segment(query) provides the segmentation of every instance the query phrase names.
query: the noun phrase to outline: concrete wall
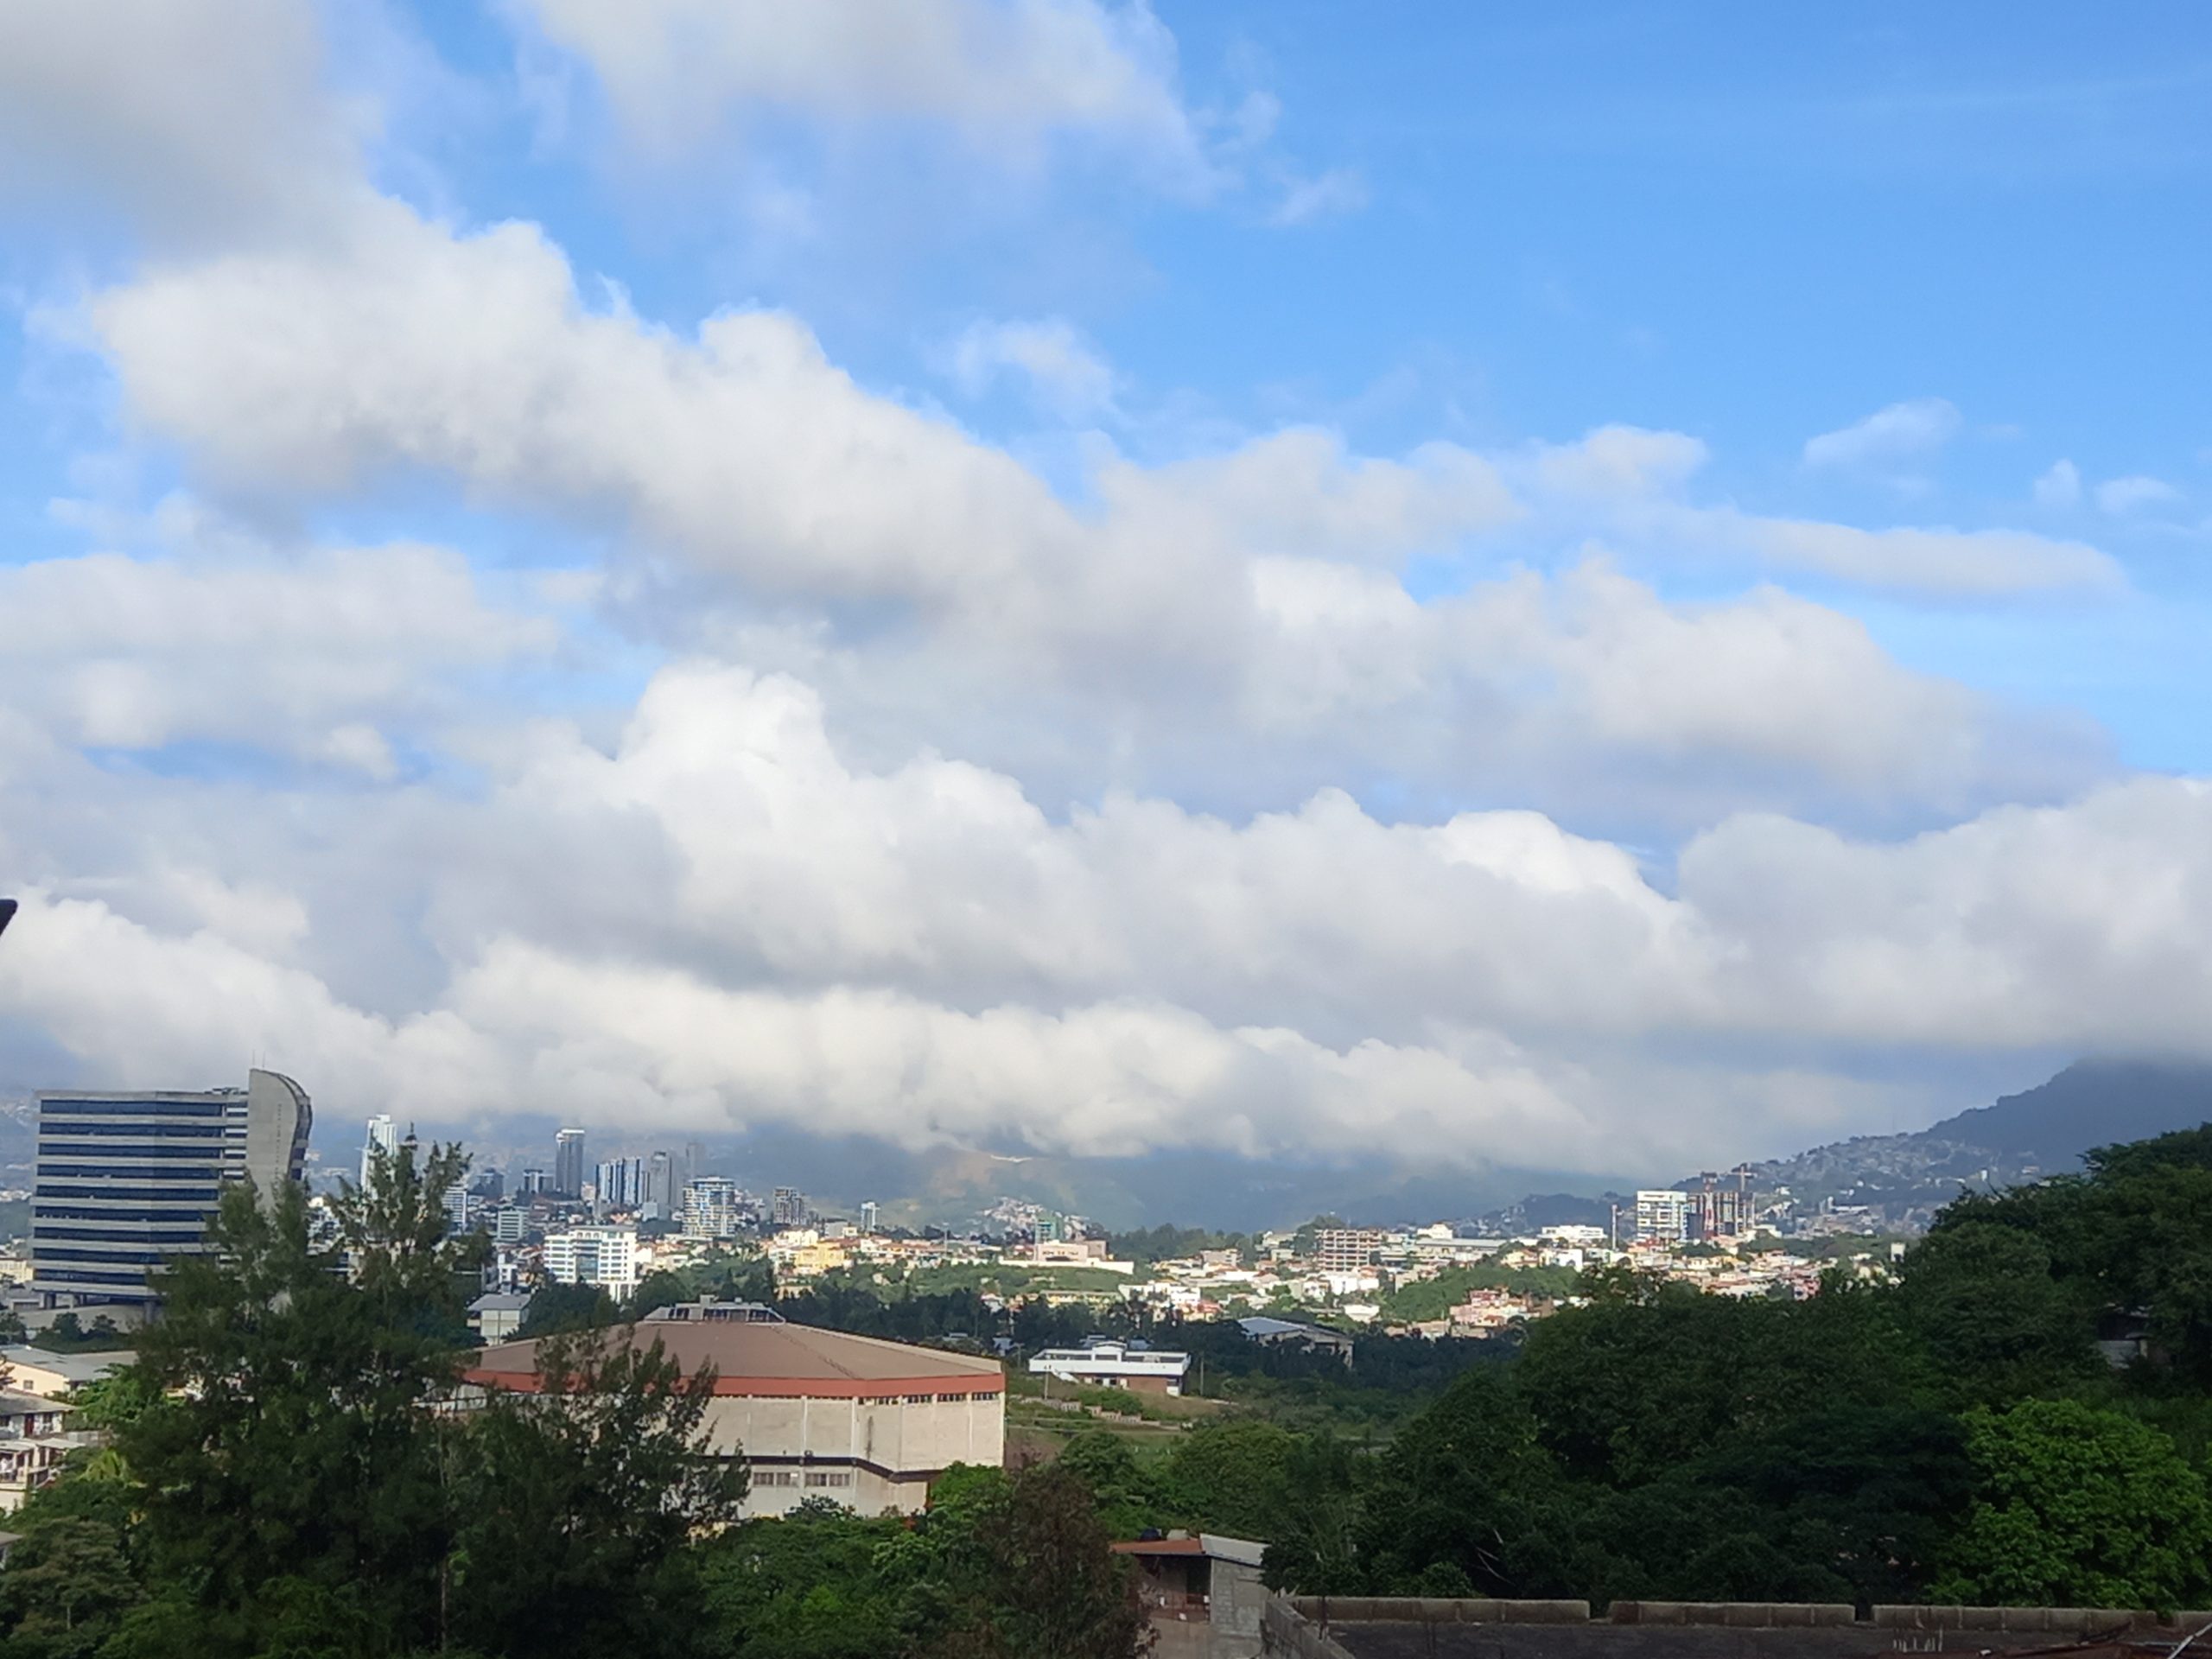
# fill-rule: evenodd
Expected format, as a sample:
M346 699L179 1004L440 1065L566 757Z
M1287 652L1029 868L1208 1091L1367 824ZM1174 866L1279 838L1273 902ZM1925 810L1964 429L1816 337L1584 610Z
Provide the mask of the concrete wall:
M2126 1637L2173 1642L2212 1624L2212 1611L2160 1615L2139 1610L1877 1605L1865 1620L1849 1605L1621 1601L1594 1620L1586 1603L1401 1598L1288 1598L1270 1596L1262 1615L1266 1651L1305 1659L1447 1659L1458 1654L1495 1659L1853 1659L1886 1650L2024 1649Z
M747 1504L747 1514L780 1515L809 1497L825 1497L868 1515L889 1508L916 1513L926 1503L927 1478L957 1463L999 1466L1004 1459L1004 1397L1002 1394L947 1401L933 1395L925 1401L716 1395L703 1419L710 1450L721 1456L741 1455L754 1467L754 1490ZM806 1479L809 1475L850 1474L850 1484ZM791 1484L765 1478L783 1471L800 1477ZM833 1460L815 1470L813 1460Z

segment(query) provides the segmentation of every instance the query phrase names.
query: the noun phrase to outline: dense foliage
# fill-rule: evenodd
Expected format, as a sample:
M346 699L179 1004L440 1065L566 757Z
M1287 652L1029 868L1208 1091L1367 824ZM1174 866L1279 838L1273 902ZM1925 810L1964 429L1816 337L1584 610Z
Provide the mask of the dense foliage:
M2084 1173L1994 1196L1962 1196L1888 1283L1831 1279L1809 1301L1730 1300L1614 1271L1587 1277L1583 1304L1534 1324L1513 1363L1467 1371L1372 1459L1351 1459L1272 1525L1269 1577L1312 1592L1889 1602L1918 1599L2152 1607L2203 1605L2212 1592L2212 1496L2204 1455L2212 1427L2212 1128L2094 1154ZM2143 1335L2140 1354L2100 1352L2099 1332Z
M632 1652L678 1658L793 1649L762 1643L743 1583L747 1549L774 1553L779 1522L737 1522L743 1467L704 1453L702 1422L712 1373L684 1374L660 1349L623 1331L556 1333L538 1349L539 1393L484 1397L459 1385L480 1241L447 1237L439 1198L465 1167L453 1149L433 1149L420 1169L410 1147L381 1169L372 1191L343 1196L335 1243L315 1245L299 1191L229 1192L210 1229L212 1252L181 1260L165 1277L166 1317L143 1334L136 1363L84 1391L82 1421L112 1438L11 1518L21 1537L0 1583L0 1653L7 1659L183 1659L207 1655L363 1659L421 1654L541 1656ZM1086 1491L1071 1477L980 1471L966 1479L966 1500L868 1568L899 1591L899 1617L873 1654L1132 1656L1142 1621Z

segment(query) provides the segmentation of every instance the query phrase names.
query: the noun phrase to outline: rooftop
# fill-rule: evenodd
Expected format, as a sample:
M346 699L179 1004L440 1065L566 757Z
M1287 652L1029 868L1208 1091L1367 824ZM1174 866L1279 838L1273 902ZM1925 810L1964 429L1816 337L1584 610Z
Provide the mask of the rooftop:
M72 1386L97 1380L118 1367L133 1363L137 1355L129 1350L62 1353L30 1344L12 1344L0 1347L0 1360L10 1368L42 1370L55 1373Z
M1004 1369L995 1360L788 1323L720 1320L646 1319L635 1325L633 1341L641 1347L657 1339L686 1373L709 1363L716 1370L716 1395L891 1397L918 1393L1001 1391ZM484 1350L465 1375L472 1382L523 1391L536 1390L539 1340L497 1344ZM619 1328L601 1334L613 1340L623 1336Z

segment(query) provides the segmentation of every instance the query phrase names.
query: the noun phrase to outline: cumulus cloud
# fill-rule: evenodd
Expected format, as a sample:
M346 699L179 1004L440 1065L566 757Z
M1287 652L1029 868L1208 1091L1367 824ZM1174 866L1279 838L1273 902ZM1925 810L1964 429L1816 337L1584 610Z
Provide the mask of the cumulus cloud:
M1112 366L1072 324L1059 317L1028 320L976 321L962 332L945 355L947 366L956 384L970 397L983 396L1001 377L1011 373L1025 380L1033 400L1046 411L1065 420L1084 420L1109 410L1114 402L1117 379Z
M321 91L322 49L313 8L302 0L116 0L98 5L0 4L0 194L69 207L87 194L117 207L165 240L203 244L270 233L296 234L326 222L359 188L355 150L374 120L364 105L332 100Z
M2166 504L2181 500L2181 493L2168 482L2146 475L2130 475L2109 480L2097 486L2095 495L2098 505L2107 514L2123 515L2147 506Z
M1293 180L1284 188L1281 199L1268 214L1269 222L1279 226L1297 226L1359 211L1368 204L1370 191L1364 177L1356 168L1332 168L1309 178Z
M1817 435L1805 443L1802 460L1809 467L1852 468L1885 467L1920 459L1942 448L1957 432L1962 422L1957 408L1941 397L1927 397L1892 404L1849 426Z
M1684 499L1705 448L1684 435L1612 428L1500 461L1440 442L1394 458L1356 456L1331 432L1292 428L1215 454L1146 467L1106 453L1082 503L1066 503L1005 451L855 384L787 314L721 313L688 339L582 303L564 258L528 226L459 237L386 202L347 246L168 264L98 299L92 314L141 428L178 442L207 474L249 490L346 491L409 467L450 473L481 498L541 512L604 516L629 533L632 571L613 594L634 621L662 611L696 638L835 683L841 708L891 719L891 747L913 740L924 711L1001 764L1086 796L1111 783L1167 785L1224 769L1221 744L1241 734L1270 750L1235 762L1310 787L1335 765L1465 788L1497 766L1523 790L1602 754L1618 774L1631 734L1675 765L1700 807L1734 804L1758 785L1910 800L1974 804L2037 744L2025 725L2003 735L1981 706L1890 664L1854 624L1777 594L1677 615L1636 585L1574 584L1560 604L1478 583L1463 601L1414 601L1397 572L1413 556L1450 551L1527 517L1516 481L1540 500L1539 522L1616 532L1639 550L1792 567L1910 588L2003 593L2110 575L2095 550L2009 532L1879 531L1760 518ZM1644 694L1598 696L1597 657L1577 635L1606 639L1612 684L1648 678ZM827 607L766 632L751 624L761 606ZM2064 783L2080 781L2078 745L2063 744ZM838 608L858 605L864 625L846 637Z
M378 721L417 720L441 704L440 677L550 652L556 634L551 622L486 604L465 560L448 550L403 545L370 550L322 550L296 560L228 556L213 562L135 559L111 553L0 568L0 614L37 620L0 632L0 709L17 710L72 744L105 749L151 750L192 740L248 744L383 778L396 770L391 745Z
M1177 89L1174 40L1142 1L1112 6L1096 0L919 0L888 8L868 0L817 0L795 7L760 0L643 0L613 10L591 0L524 0L520 9L549 39L588 63L633 139L662 150L699 142L734 116L771 111L845 123L923 120L963 135L978 151L1033 153L1054 137L1085 137L1132 150L1177 183L1197 183L1207 172L1198 137Z
M2070 460L2061 458L2034 482L2032 493L2036 505L2049 508L2066 508L2076 505L2082 497L2082 481L2079 470Z
M2050 809L2004 808L1902 842L1859 841L1796 819L1743 815L1694 840L1666 886L1627 850L1523 810L1471 810L1428 824L1382 822L1337 791L1237 823L1131 796L1056 821L1001 773L925 753L882 772L854 767L828 739L818 700L797 683L699 663L658 675L611 751L549 728L507 746L478 798L373 803L344 867L313 880L316 809L274 811L275 850L166 836L133 844L155 869L108 869L11 830L5 851L37 884L0 967L3 1004L120 1082L220 1071L257 1049L365 1109L402 1102L428 1117L522 1100L609 1125L755 1123L1082 1152L1203 1145L1255 1153L1344 1143L1433 1160L1525 1161L1605 1171L1766 1145L1851 1094L1800 1077L1786 1127L1758 1121L1764 1073L1708 1068L1693 1091L1673 1051L1687 1039L1813 1052L1840 1042L1921 1051L2151 1046L2200 1053L2211 969L2189 943L2212 912L2212 791L2193 782L2134 779ZM312 964L321 934L345 918L343 887L367 880L420 925L443 970L422 995L373 1009L338 992ZM1713 1099L1751 1103L1750 1122L1711 1114Z
M1566 524L1590 525L1656 551L1695 563L1748 561L1764 569L1813 574L1879 588L1967 596L1992 596L2056 588L2114 588L2125 584L2121 569L2107 553L2088 543L2008 530L1907 525L1877 529L1753 512L1732 505L1705 505L1688 499L1685 486L1707 460L1704 444L1688 435L1616 425L1597 429L1573 444L1537 445L1506 469L1510 480L1528 483L1545 516Z

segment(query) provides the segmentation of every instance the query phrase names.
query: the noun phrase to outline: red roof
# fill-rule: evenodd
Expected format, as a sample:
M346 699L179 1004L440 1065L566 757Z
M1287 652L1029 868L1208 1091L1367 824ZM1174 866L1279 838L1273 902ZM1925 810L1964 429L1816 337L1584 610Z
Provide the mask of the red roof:
M656 1339L687 1373L710 1363L716 1372L715 1395L883 1399L926 1394L1001 1394L1004 1389L1003 1368L995 1360L781 1322L646 1320L637 1325L632 1342L641 1348ZM536 1392L541 1385L537 1357L538 1339L487 1346L463 1375L470 1382L518 1392ZM612 1341L622 1338L620 1328L601 1333Z

